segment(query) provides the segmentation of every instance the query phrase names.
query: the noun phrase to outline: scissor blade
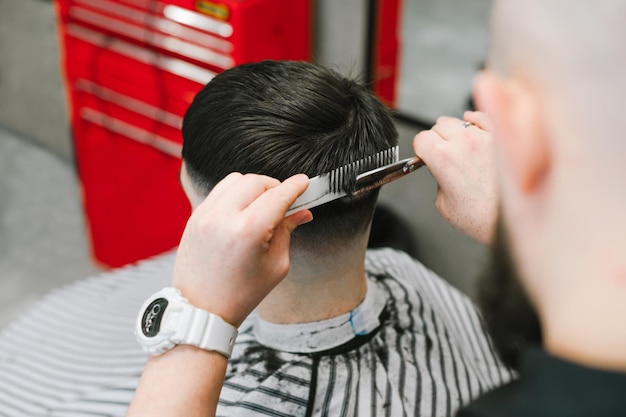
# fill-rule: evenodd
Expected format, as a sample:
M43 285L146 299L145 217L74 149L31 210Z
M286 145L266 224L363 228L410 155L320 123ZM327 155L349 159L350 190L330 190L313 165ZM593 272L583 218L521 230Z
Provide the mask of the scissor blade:
M422 166L424 166L424 162L419 157L413 157L402 160L364 173L357 176L356 184L356 188L352 195L355 195L375 189L415 171Z

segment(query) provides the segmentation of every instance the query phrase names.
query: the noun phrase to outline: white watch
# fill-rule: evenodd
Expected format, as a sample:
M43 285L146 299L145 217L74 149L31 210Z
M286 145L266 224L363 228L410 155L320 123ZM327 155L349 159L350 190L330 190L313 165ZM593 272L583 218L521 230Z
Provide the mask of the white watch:
M146 352L153 355L159 355L179 344L188 344L207 350L219 352L228 358L231 354L234 343L238 333L237 328L226 322L219 316L193 306L184 298L179 290L171 287L167 287L156 293L146 300L138 314L135 332L138 341Z

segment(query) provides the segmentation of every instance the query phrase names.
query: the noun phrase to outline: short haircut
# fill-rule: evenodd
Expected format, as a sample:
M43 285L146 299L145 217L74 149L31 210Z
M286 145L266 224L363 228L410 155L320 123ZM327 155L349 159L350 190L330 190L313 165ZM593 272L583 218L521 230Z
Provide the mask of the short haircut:
M235 67L218 74L196 96L184 118L182 131L184 140L182 154L191 182L199 193L207 194L216 183L232 172L264 174L282 180L298 173L303 173L311 177L324 173L397 145L397 132L390 113L378 99L362 85L322 66L306 62L286 61L264 61ZM358 198L347 197L313 209L314 221L297 229L294 238L315 239L345 239L365 231L371 220L378 194L376 190Z

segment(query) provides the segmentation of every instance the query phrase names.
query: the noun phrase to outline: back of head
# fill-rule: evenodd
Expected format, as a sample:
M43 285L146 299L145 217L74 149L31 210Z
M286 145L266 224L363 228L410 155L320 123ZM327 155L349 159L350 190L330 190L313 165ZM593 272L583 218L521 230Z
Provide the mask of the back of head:
M549 150L553 159L551 170L559 191L552 194L562 202L562 212L554 215L570 219L582 235L588 231L580 226L586 224L595 233L600 230L613 234L613 241L623 241L626 224L623 213L626 208L626 188L623 184L626 173L626 139L622 126L624 102L626 98L626 49L623 45L626 34L626 1L620 0L496 0L493 15L489 67L505 78L515 80L533 95L535 116L545 127L539 134L550 138Z
M501 74L522 79L538 91L543 96L545 117L554 120L553 130L561 132L570 150L577 146L587 160L597 155L601 158L598 167L604 166L622 152L626 151L626 140L620 139L623 135L620 121L626 92L626 49L622 46L626 35L626 3L622 0L582 0L573 2L569 0L496 0L493 14L489 66Z
M397 132L388 111L366 88L326 68L311 63L280 61L265 61L239 66L220 73L198 93L185 116L183 126L183 159L191 181L200 193L205 194L218 182L231 172L264 174L282 180L297 173L305 173L310 177L318 175L394 146L397 141ZM334 242L341 243L367 230L377 197L377 190L362 197L341 199L313 209L314 221L297 229L291 241L309 246L322 245Z

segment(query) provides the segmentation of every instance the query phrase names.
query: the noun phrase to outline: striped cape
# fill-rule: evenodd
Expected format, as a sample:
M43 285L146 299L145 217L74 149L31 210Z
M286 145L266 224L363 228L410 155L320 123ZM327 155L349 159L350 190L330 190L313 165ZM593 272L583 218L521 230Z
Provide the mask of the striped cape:
M218 408L218 416L451 416L456 410L481 394L509 380L512 376L499 363L486 336L477 310L466 297L408 255L390 249L368 250L366 265L368 276L368 294L358 313L321 322L287 326L270 325L252 315L242 326L228 369ZM146 359L133 334L135 317L142 303L149 295L170 283L174 254L167 254L138 264L82 280L51 292L19 319L3 330L0 336L0 416L124 416L133 395Z

